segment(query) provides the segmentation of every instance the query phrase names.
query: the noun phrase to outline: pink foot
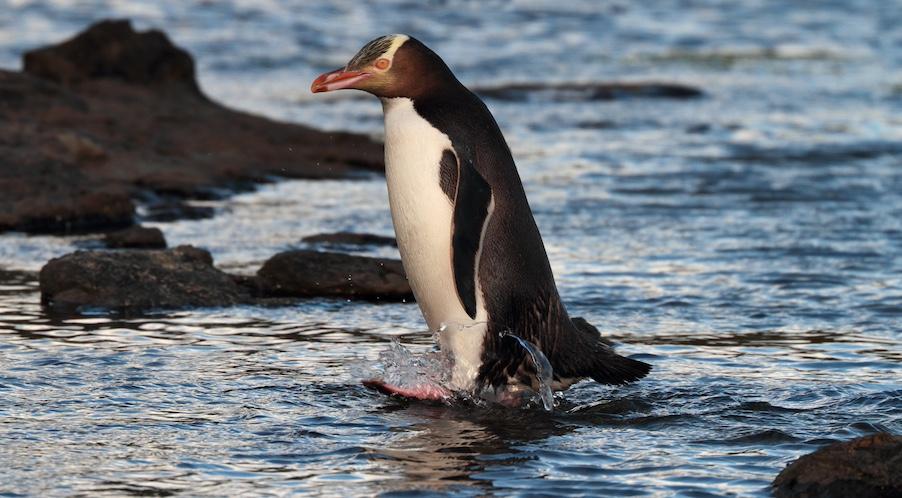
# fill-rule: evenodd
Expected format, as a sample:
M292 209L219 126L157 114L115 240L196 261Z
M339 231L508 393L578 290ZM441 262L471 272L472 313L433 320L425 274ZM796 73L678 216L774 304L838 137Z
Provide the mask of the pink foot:
M405 388L388 384L381 380L375 379L363 380L362 384L366 387L388 395L397 396L411 399L424 400L442 401L451 397L452 393L441 386L429 384L421 385L410 388Z

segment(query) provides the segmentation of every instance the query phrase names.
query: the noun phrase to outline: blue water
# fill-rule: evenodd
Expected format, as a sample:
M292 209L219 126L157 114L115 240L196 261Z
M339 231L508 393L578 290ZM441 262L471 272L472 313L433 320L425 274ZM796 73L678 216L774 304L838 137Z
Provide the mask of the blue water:
M429 352L433 343L415 305L314 300L283 308L244 307L165 312L137 318L53 316L40 310L35 273L48 258L69 252L84 238L0 234L0 495L281 495L305 492L340 497L414 491L463 495L766 496L768 482L791 460L824 444L882 430L902 433L902 5L899 1L747 2L452 2L124 1L0 0L0 67L18 67L21 51L67 37L100 16L129 16L139 28L160 27L195 55L204 91L233 107L330 129L382 134L379 103L351 93L310 96L308 83L322 71L340 66L366 41L383 33L411 32L438 51L466 84L484 86L515 82L672 81L701 87L706 97L693 100L556 101L550 97L488 102L511 144L567 307L620 343L621 351L654 364L652 376L634 385L614 388L583 383L558 397L554 412L421 404L392 400L361 388L358 381L395 339L414 352ZM316 232L347 230L392 234L383 179L376 177L348 182L285 181L219 201L202 201L219 213L212 219L158 224L172 244L190 243L211 249L221 268L251 274L266 258ZM361 253L396 257L393 248Z

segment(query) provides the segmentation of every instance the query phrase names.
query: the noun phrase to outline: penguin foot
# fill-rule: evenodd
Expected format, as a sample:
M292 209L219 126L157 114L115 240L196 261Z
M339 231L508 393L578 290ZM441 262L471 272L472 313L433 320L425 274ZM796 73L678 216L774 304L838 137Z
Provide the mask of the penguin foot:
M384 381L376 379L368 379L361 382L364 386L387 395L419 400L443 401L449 399L453 396L452 392L438 385L432 384L424 384L411 387L402 387L389 384Z

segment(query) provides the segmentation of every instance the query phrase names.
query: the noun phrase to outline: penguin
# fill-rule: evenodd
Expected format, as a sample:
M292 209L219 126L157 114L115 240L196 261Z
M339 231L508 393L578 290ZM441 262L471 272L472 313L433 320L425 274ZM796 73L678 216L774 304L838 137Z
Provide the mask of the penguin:
M459 81L442 59L419 40L401 33L370 40L343 68L319 75L310 86L313 93L350 89L366 91L382 100L385 131L385 172L391 213L402 262L414 295L429 328L437 333L440 349L452 358L449 385L396 386L373 380L364 384L387 393L413 398L445 399L455 392L515 392L542 389L535 349L540 352L551 366L550 388L562 391L581 379L591 378L602 384L622 385L640 379L650 371L651 365L616 354L594 326L579 318L571 319L561 301L541 236L508 145L496 121L482 100Z

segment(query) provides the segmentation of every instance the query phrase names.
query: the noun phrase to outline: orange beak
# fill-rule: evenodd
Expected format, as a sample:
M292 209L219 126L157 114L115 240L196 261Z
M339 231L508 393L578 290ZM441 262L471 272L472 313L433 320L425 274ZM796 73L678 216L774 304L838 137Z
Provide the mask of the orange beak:
M311 86L311 92L316 93L327 92L342 89L351 89L355 88L353 85L360 81L369 78L372 74L361 71L350 71L342 69L338 69L321 75L314 80Z

